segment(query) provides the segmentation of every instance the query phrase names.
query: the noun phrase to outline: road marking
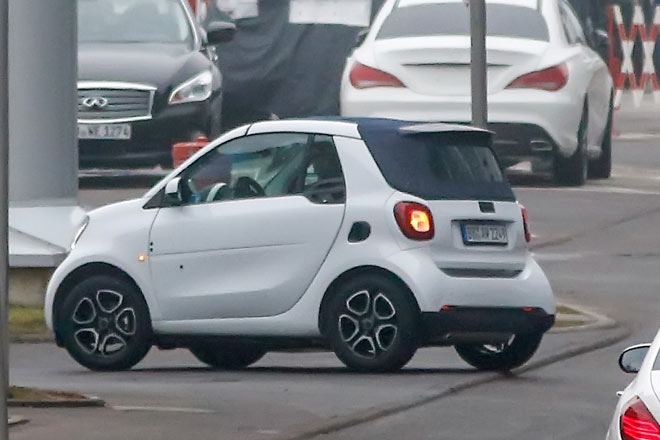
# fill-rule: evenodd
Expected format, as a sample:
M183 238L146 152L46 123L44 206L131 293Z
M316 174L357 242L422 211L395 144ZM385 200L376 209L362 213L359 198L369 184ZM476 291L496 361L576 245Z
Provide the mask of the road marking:
M636 141L656 139L660 138L660 134L648 133L619 133L613 137L618 140L627 141Z
M601 254L594 252L585 252L563 253L541 253L533 252L532 254L534 258L538 261L544 261L548 262L574 260L588 257Z
M195 408L173 407L144 406L127 406L119 405L117 406L112 406L113 409L120 411L139 411L162 412L170 412L189 413L206 414L210 413L214 413L215 411L209 409Z
M515 187L515 191L550 191L573 192L610 193L623 194L648 195L655 195L660 196L660 191L656 190L655 191L651 190L633 189L629 188L608 186L589 186L587 187Z
M281 433L281 431L272 429L262 429L256 431L257 434L266 435L277 435Z

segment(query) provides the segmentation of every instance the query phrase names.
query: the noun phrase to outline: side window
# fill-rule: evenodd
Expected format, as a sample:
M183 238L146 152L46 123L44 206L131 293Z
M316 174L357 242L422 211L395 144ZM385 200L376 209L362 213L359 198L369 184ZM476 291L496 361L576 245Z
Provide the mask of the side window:
M340 162L332 137L321 135L316 135L311 143L305 169L303 194L313 202L325 204L330 203L344 203L346 195L345 183Z
M274 197L301 193L303 189L304 174L308 148L312 135L298 133L274 133L242 137L228 142L211 151L194 163L182 174L183 188L183 199L186 204L199 204L212 202L260 197Z
M560 4L562 24L567 34L567 38L570 44L586 44L586 39L580 21L570 5L562 1Z
M577 43L577 37L573 28L570 22L566 13L566 9L563 3L560 3L560 18L563 30L568 43L572 45Z

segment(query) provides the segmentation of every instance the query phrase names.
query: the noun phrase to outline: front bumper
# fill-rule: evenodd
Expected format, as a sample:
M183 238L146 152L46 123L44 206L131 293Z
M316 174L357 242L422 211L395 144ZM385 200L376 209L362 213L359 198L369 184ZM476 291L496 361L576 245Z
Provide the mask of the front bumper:
M542 333L548 331L554 324L556 315L550 314L540 308L486 307L453 307L435 312L427 312L422 314L422 327L426 342L430 345L437 344L441 345L467 341L474 342L481 341L488 342L501 336L506 337L511 334Z
M167 107L155 112L151 120L130 122L132 129L132 135L130 140L79 140L79 160L81 168L102 167L123 167L130 168L144 166L154 166L160 164L169 167L172 161L172 145L177 142L193 140L200 134L208 136L215 135L214 131L219 131L219 127L214 127L214 120L219 121L218 108L211 100L206 102L181 104Z

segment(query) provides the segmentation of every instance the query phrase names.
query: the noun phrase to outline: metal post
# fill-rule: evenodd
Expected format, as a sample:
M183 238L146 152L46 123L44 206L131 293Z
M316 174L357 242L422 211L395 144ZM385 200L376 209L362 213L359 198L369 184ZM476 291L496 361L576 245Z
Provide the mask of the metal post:
M8 38L9 34L8 27L8 0L0 0L0 440L8 440L8 413L7 409L9 364L8 359L9 354L8 333L8 166L9 132L8 100L9 92L8 67Z
M486 49L486 7L485 0L469 0L471 28L471 76L472 98L472 124L478 127L487 128L487 72Z

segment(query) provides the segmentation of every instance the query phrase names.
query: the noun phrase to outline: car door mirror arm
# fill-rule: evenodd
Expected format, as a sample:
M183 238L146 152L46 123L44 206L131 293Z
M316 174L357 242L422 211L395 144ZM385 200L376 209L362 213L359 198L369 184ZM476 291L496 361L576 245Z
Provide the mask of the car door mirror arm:
M180 206L183 204L182 187L182 181L181 177L175 177L166 184L165 189L165 204L169 206Z

